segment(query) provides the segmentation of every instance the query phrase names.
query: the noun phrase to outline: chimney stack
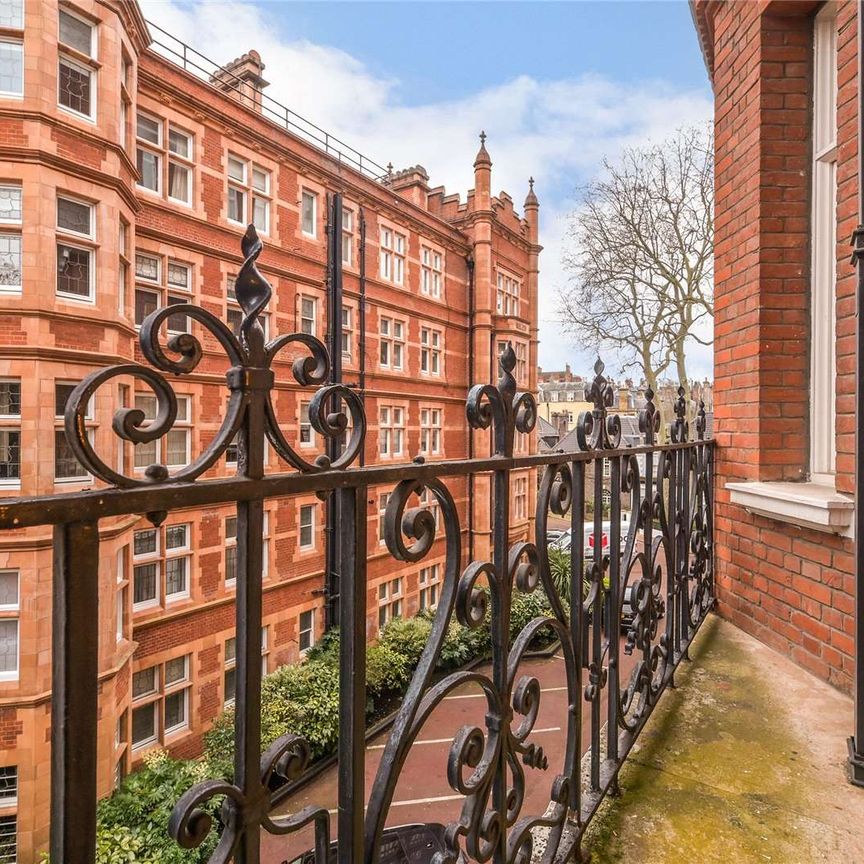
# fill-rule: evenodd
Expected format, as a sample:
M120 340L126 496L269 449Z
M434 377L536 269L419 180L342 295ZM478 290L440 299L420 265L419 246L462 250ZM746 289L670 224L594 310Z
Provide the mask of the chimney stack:
M262 78L262 73L265 67L258 52L253 49L220 68L210 77L210 82L224 92L237 98L240 103L260 113L262 109L262 91L270 83Z

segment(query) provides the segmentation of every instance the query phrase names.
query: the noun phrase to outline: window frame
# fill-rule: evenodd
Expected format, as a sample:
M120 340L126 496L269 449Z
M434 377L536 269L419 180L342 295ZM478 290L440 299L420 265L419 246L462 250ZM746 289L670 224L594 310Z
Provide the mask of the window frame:
M387 369L394 372L402 372L406 371L405 363L407 322L403 319L391 316L379 315L379 328L378 332L379 346L378 359L380 368ZM386 363L382 358L385 353L385 347L388 359ZM398 365L395 359L398 353L399 360ZM397 324L400 335L396 336Z
M837 9L834 3L826 3L814 18L811 142L812 163L810 229L811 268L810 283L810 319L809 444L808 451L810 480L834 488L837 456L836 421L836 314L838 166L837 114L838 100L837 65Z
M303 656L316 645L315 632L315 608L303 610L298 614L297 624L298 630L298 647L300 655ZM309 616L308 623L308 627L304 627L303 620L306 615ZM304 634L308 634L308 643L304 648Z
M57 39L58 50L57 71L57 104L59 109L95 125L98 115L98 70L99 24L64 6L59 9ZM60 66L65 63L78 72L87 74L89 92L90 108L89 112L84 112L65 104L61 101L62 93ZM83 52L77 47L61 41L60 28L62 14L75 19L88 27L90 31L90 52Z
M14 46L18 49L16 53L20 56L21 82L20 92L11 90L0 90L0 99L12 99L17 101L23 100L26 76L23 36L23 28L21 28L21 36L4 34L0 40L0 45Z
M312 239L317 239L318 235L318 193L308 188L301 186L300 207L300 228L302 236ZM305 227L305 207L307 199L312 202L311 213L311 231L307 231Z
M21 609L21 574L20 569L12 567L0 568L0 573L14 576L16 588L15 600L11 603L4 603L0 608L0 622L10 622L14 624L15 638L15 662L14 669L0 670L0 682L10 682L19 680L20 672L20 657L21 651L20 647L21 637L20 615Z
M55 201L55 248L57 256L57 265L55 269L55 296L63 300L94 305L96 298L97 248L97 204L62 192L58 192ZM62 274L60 268L60 246L86 253L88 260L88 295L60 290L59 279ZM59 226L59 203L60 199L89 207L90 213L90 232L87 234Z
M1 182L0 189L17 191L18 203L17 209L18 217L0 218L0 238L6 238L17 241L17 267L18 279L17 283L0 284L0 294L21 295L23 288L23 220L24 201L23 182ZM16 254L11 251L11 241L9 256Z
M297 547L299 551L307 552L315 550L316 546L315 541L316 509L316 505L312 504L298 504L298 510L297 523L298 527L297 532ZM304 528L308 528L310 539L308 543L303 543L303 534ZM310 518L308 526L304 526L304 512L308 512Z

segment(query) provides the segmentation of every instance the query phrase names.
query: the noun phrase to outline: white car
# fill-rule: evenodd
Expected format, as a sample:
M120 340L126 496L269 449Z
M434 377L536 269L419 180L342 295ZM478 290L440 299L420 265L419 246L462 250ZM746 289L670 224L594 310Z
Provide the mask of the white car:
M586 559L593 557L595 544L594 527L594 520L587 520L583 524L584 549L583 554ZM557 538L549 542L549 546L569 553L572 543L572 533L569 528ZM611 531L611 521L607 520L602 522L602 531L600 539L600 546L603 553L607 553L610 541ZM621 512L621 527L620 552L623 553L625 548L630 518L629 512Z

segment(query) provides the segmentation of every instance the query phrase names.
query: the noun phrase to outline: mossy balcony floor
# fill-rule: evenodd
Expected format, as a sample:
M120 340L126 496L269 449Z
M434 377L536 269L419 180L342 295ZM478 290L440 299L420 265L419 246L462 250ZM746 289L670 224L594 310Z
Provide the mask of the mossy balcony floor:
M840 864L864 862L864 790L849 785L845 777L846 740L852 729L852 701L726 622L711 617L691 649L692 662L685 661L677 671L677 689L667 691L620 774L621 796L604 802L585 838L593 864L701 864L707 862L798 864L821 862Z

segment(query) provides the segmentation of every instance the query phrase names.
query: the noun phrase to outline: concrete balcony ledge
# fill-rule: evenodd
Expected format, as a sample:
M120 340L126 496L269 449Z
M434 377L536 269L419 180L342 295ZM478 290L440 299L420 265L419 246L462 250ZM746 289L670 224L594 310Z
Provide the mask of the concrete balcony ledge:
M852 730L852 701L723 620L708 619L691 650L692 662L682 664L677 675L677 689L666 692L620 773L621 797L606 800L588 830L585 843L592 853L592 864L635 862L642 864L766 864L810 864L817 861L838 864L864 861L864 790L850 786L846 778L846 738Z
M736 482L726 482L725 488L730 492L730 501L752 513L785 522L825 532L848 536L852 535L854 516L854 499L836 491L831 485L814 482L799 483L793 482Z

